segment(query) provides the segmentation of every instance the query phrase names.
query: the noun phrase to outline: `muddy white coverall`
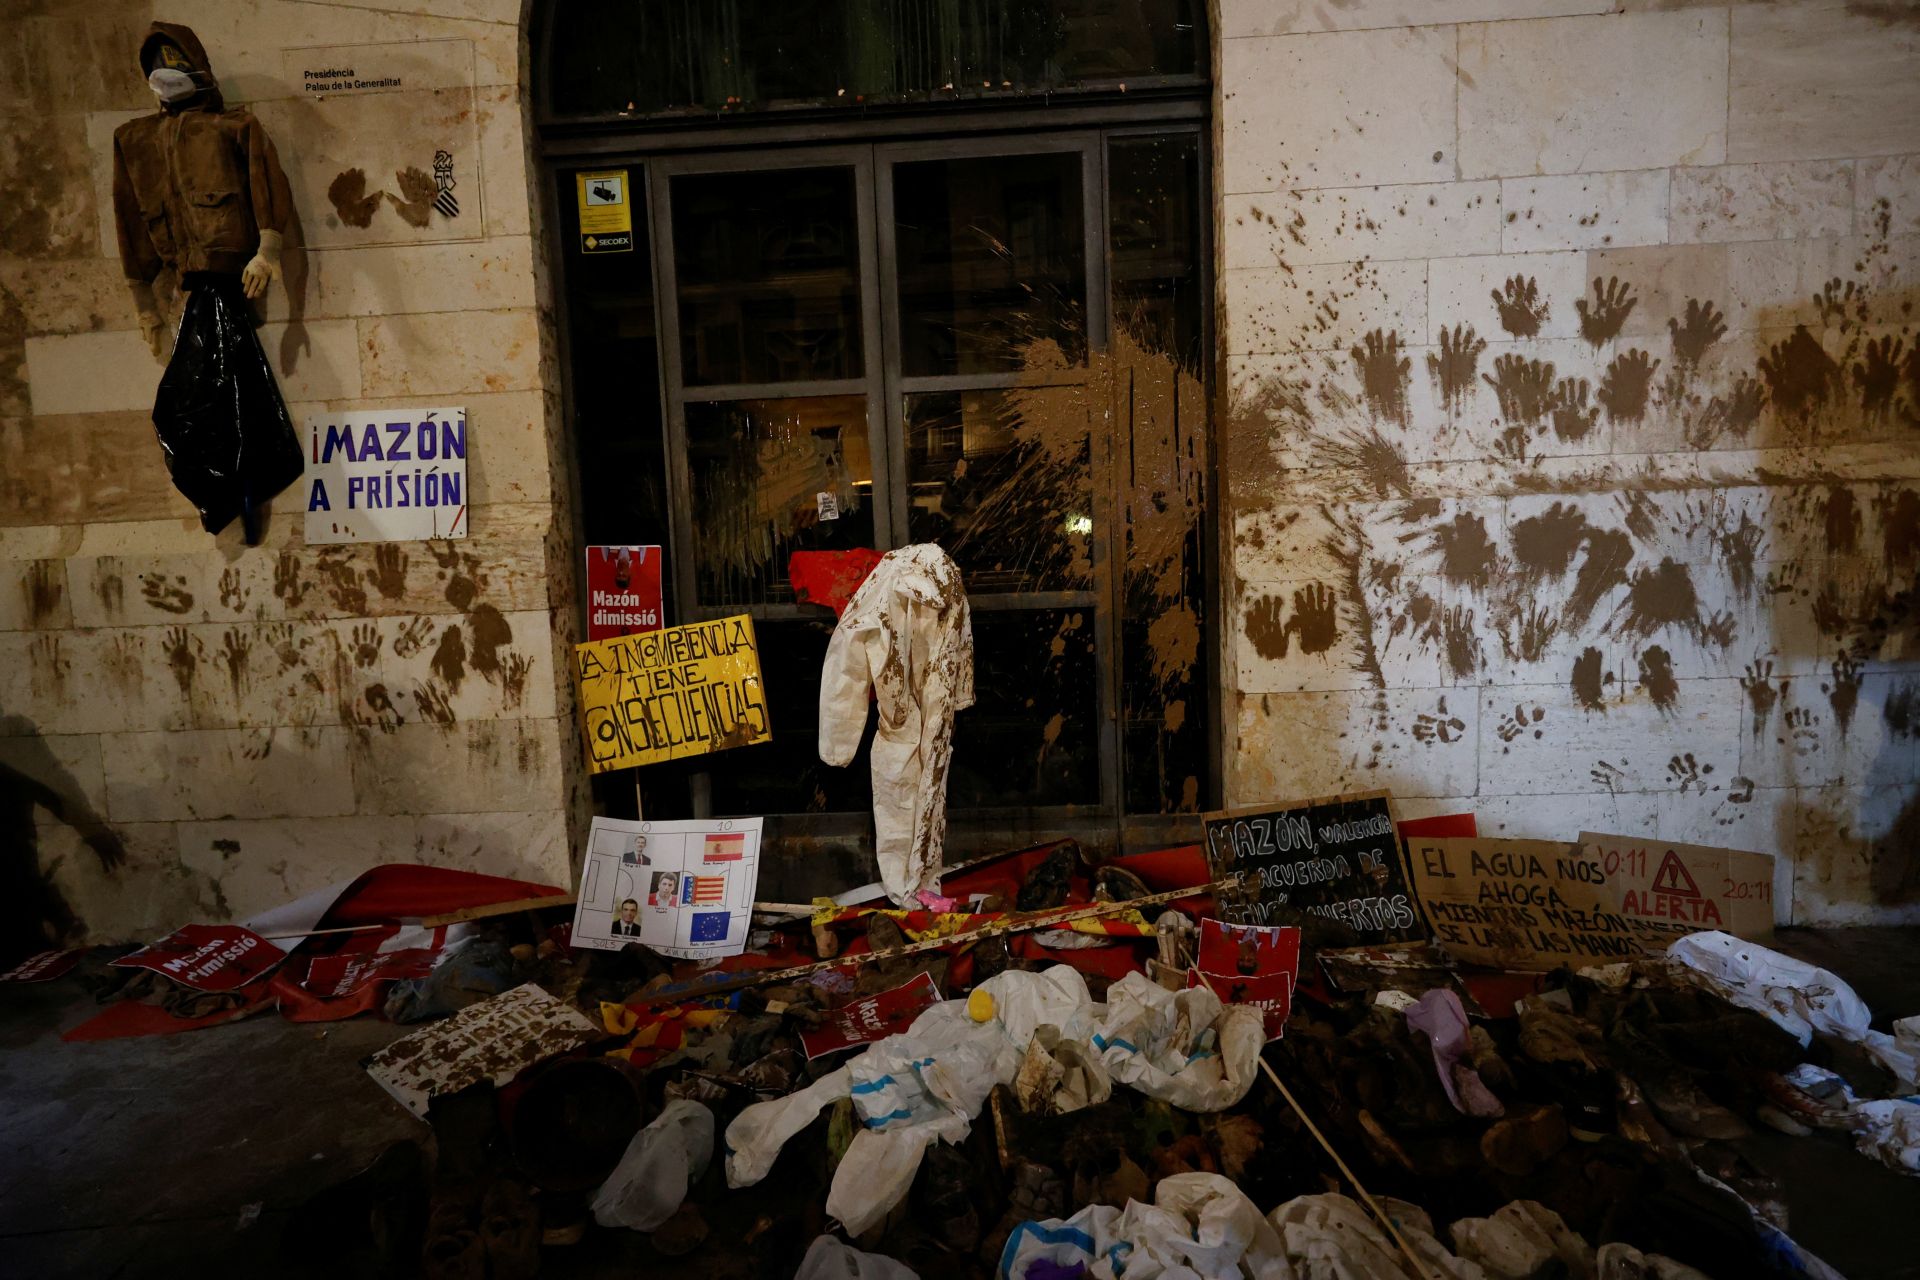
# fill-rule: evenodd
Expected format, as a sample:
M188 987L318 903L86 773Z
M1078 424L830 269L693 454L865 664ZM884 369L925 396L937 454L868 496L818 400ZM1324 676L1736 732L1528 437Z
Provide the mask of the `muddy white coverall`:
M969 609L959 569L938 545L919 544L888 552L852 597L832 636L823 667L820 698L819 756L825 763L843 767L855 757L866 724L869 689L873 693L880 719L871 750L876 850L881 879L890 898L901 906L914 905L917 892L937 889L944 845L946 796L954 714L974 702L973 647Z

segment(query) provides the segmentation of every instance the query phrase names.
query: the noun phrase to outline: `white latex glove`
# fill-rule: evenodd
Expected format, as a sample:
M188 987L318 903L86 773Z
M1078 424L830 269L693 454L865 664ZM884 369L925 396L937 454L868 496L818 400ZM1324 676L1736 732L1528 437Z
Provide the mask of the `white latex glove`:
M169 327L159 308L152 283L129 279L128 286L141 332L156 360L165 365L169 356Z
M241 279L245 296L250 299L258 299L264 296L268 285L281 274L280 264L282 237L280 232L261 230L256 255L243 268Z

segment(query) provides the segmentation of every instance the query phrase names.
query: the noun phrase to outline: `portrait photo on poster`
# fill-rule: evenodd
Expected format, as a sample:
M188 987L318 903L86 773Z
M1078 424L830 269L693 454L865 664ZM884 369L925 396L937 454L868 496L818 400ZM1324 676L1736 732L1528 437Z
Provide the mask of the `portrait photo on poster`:
M663 955L684 959L736 955L744 949L755 895L763 818L753 817L650 822L597 818L593 821L579 889L572 938L575 947L614 950L636 941Z

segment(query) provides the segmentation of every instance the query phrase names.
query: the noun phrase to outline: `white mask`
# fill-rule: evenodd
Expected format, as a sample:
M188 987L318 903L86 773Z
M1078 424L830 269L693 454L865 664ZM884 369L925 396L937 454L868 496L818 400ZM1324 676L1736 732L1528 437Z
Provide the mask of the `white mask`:
M198 92L198 86L191 74L172 68L161 67L153 69L148 78L148 85L162 103L169 103L183 101Z

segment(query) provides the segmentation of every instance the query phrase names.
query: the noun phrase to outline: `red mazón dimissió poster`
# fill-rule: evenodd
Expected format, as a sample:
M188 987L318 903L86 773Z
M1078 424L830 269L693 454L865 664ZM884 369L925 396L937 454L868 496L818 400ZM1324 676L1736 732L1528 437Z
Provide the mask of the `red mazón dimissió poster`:
M627 546L597 545L586 548L588 601L587 638L588 642L663 629L662 550L659 546Z

